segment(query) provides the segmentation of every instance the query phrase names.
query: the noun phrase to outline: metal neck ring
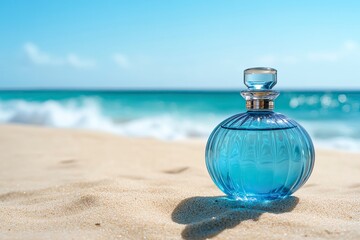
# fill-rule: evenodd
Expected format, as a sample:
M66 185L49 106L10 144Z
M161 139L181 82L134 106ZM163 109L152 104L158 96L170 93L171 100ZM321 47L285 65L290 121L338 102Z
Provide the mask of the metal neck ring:
M274 102L272 100L266 99L254 99L250 100L247 100L246 102L246 106L247 110L273 110L274 108Z

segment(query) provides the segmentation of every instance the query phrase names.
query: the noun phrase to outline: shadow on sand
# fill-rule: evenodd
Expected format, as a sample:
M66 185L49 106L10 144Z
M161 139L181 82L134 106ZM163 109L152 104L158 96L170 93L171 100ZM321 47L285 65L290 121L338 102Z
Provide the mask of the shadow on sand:
M267 212L270 213L279 214L292 211L295 208L299 201L298 197L289 197L285 199L277 200L271 202L259 203L252 202L248 203L232 200L225 197L191 197L180 202L172 213L172 220L177 223L185 224L186 226L181 235L185 239L204 239L214 237L226 229L235 227L243 221L248 220L257 221L262 214Z

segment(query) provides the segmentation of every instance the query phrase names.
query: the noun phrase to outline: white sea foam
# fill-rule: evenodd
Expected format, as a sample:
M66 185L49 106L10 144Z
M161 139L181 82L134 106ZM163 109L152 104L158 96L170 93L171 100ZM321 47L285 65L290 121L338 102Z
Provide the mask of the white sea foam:
M318 147L329 149L335 149L344 150L352 152L360 152L360 141L349 138L343 137L338 137L330 139L327 140L315 139L315 146Z
M76 99L61 102L57 101L34 102L22 100L16 100L0 101L0 122L7 123L11 123L32 124L53 127L87 129L104 131L126 136L139 137L150 137L165 140L175 140L193 138L207 138L212 130L221 119L225 118L225 116L214 115L192 116L188 114L180 114L166 113L122 119L120 115L115 120L103 113L102 107L95 98L85 98L80 100ZM315 145L322 147L348 150L355 151L360 151L360 129L355 125L351 126L346 123L339 121L326 122L322 121L308 121L304 122L300 122L308 131L314 141Z
M302 125L307 131L311 136L313 140L315 145L323 148L336 149L340 149L350 151L360 151L360 128L358 127L356 122L332 121L306 121L301 123Z
M13 101L0 102L0 119L2 122L40 125L55 127L72 128L80 128L102 130L111 131L112 127L112 123L100 113L99 109L95 102L90 100L84 100L83 106L79 107L75 101L69 101L63 104L56 101L47 101L42 103L36 102L30 102L22 100L11 100Z
M214 124L205 124L201 122L195 122L190 119L184 118L179 118L166 114L151 116L140 117L124 121L115 121L102 113L100 105L93 99L84 99L79 106L79 102L70 100L63 103L55 101L37 102L32 102L21 100L13 100L4 102L0 102L0 122L7 123L14 123L38 125L53 127L99 130L127 136L140 137L151 137L166 140L175 140L198 137L207 137Z

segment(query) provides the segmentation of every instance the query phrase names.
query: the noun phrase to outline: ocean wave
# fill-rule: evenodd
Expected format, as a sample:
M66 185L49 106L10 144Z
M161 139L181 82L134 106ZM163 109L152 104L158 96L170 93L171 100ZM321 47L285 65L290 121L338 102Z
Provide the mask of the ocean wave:
M356 123L357 122L343 121L303 121L305 122L300 122L304 127L312 138L315 145L322 148L335 149L339 149L349 151L360 151L360 129Z
M38 125L52 127L85 129L105 131L126 136L139 137L151 137L166 140L177 140L181 139L206 137L211 129L212 124L205 125L200 122L195 122L190 119L182 118L165 114L153 116L139 117L131 119L119 119L115 120L104 114L99 103L93 99L84 99L80 100L76 99L63 102L49 100L44 102L33 102L21 100L13 100L4 102L0 102L0 121L4 123L10 123Z
M104 108L96 98L77 98L64 101L49 100L41 102L22 100L24 99L14 100L0 101L0 122L7 123L29 124L46 126L50 127L71 128L86 129L110 132L120 135L135 137L148 137L166 140L178 140L192 138L201 138L206 139L218 122L219 122L227 116L213 114L211 115L207 114L193 116L189 114L173 113L169 112L160 114L146 116L137 114L132 117L121 118L121 114L115 118L105 114ZM360 130L356 125L352 125L347 122L341 121L304 121L300 122L307 130L314 140L315 145L322 147L355 151L360 151Z
M326 139L328 140L320 139L315 139L315 147L318 147L327 149L331 149L344 150L352 152L360 152L360 141L356 139L343 137L334 137L336 138Z
M33 102L21 100L13 100L4 102L0 102L0 121L7 123L13 123L28 124L48 126L54 127L71 128L100 129L101 130L112 131L112 125L111 121L102 115L99 107L95 100L88 99L84 99L79 107L78 101L70 100L63 103L51 100L44 102Z

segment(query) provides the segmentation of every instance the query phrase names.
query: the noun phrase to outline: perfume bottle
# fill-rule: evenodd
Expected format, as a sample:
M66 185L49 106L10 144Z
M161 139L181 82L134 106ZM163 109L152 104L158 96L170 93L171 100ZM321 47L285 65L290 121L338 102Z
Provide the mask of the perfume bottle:
M246 100L247 112L234 115L220 123L213 131L208 140L206 148L206 166L212 179L219 189L233 199L248 201L259 201L272 200L289 196L301 187L308 179L313 169L315 156L313 144L310 137L304 128L298 123L282 114L273 112L275 98L280 94L276 91L270 89L277 83L277 70L270 68L252 68L244 70L244 82L248 89L240 93Z

